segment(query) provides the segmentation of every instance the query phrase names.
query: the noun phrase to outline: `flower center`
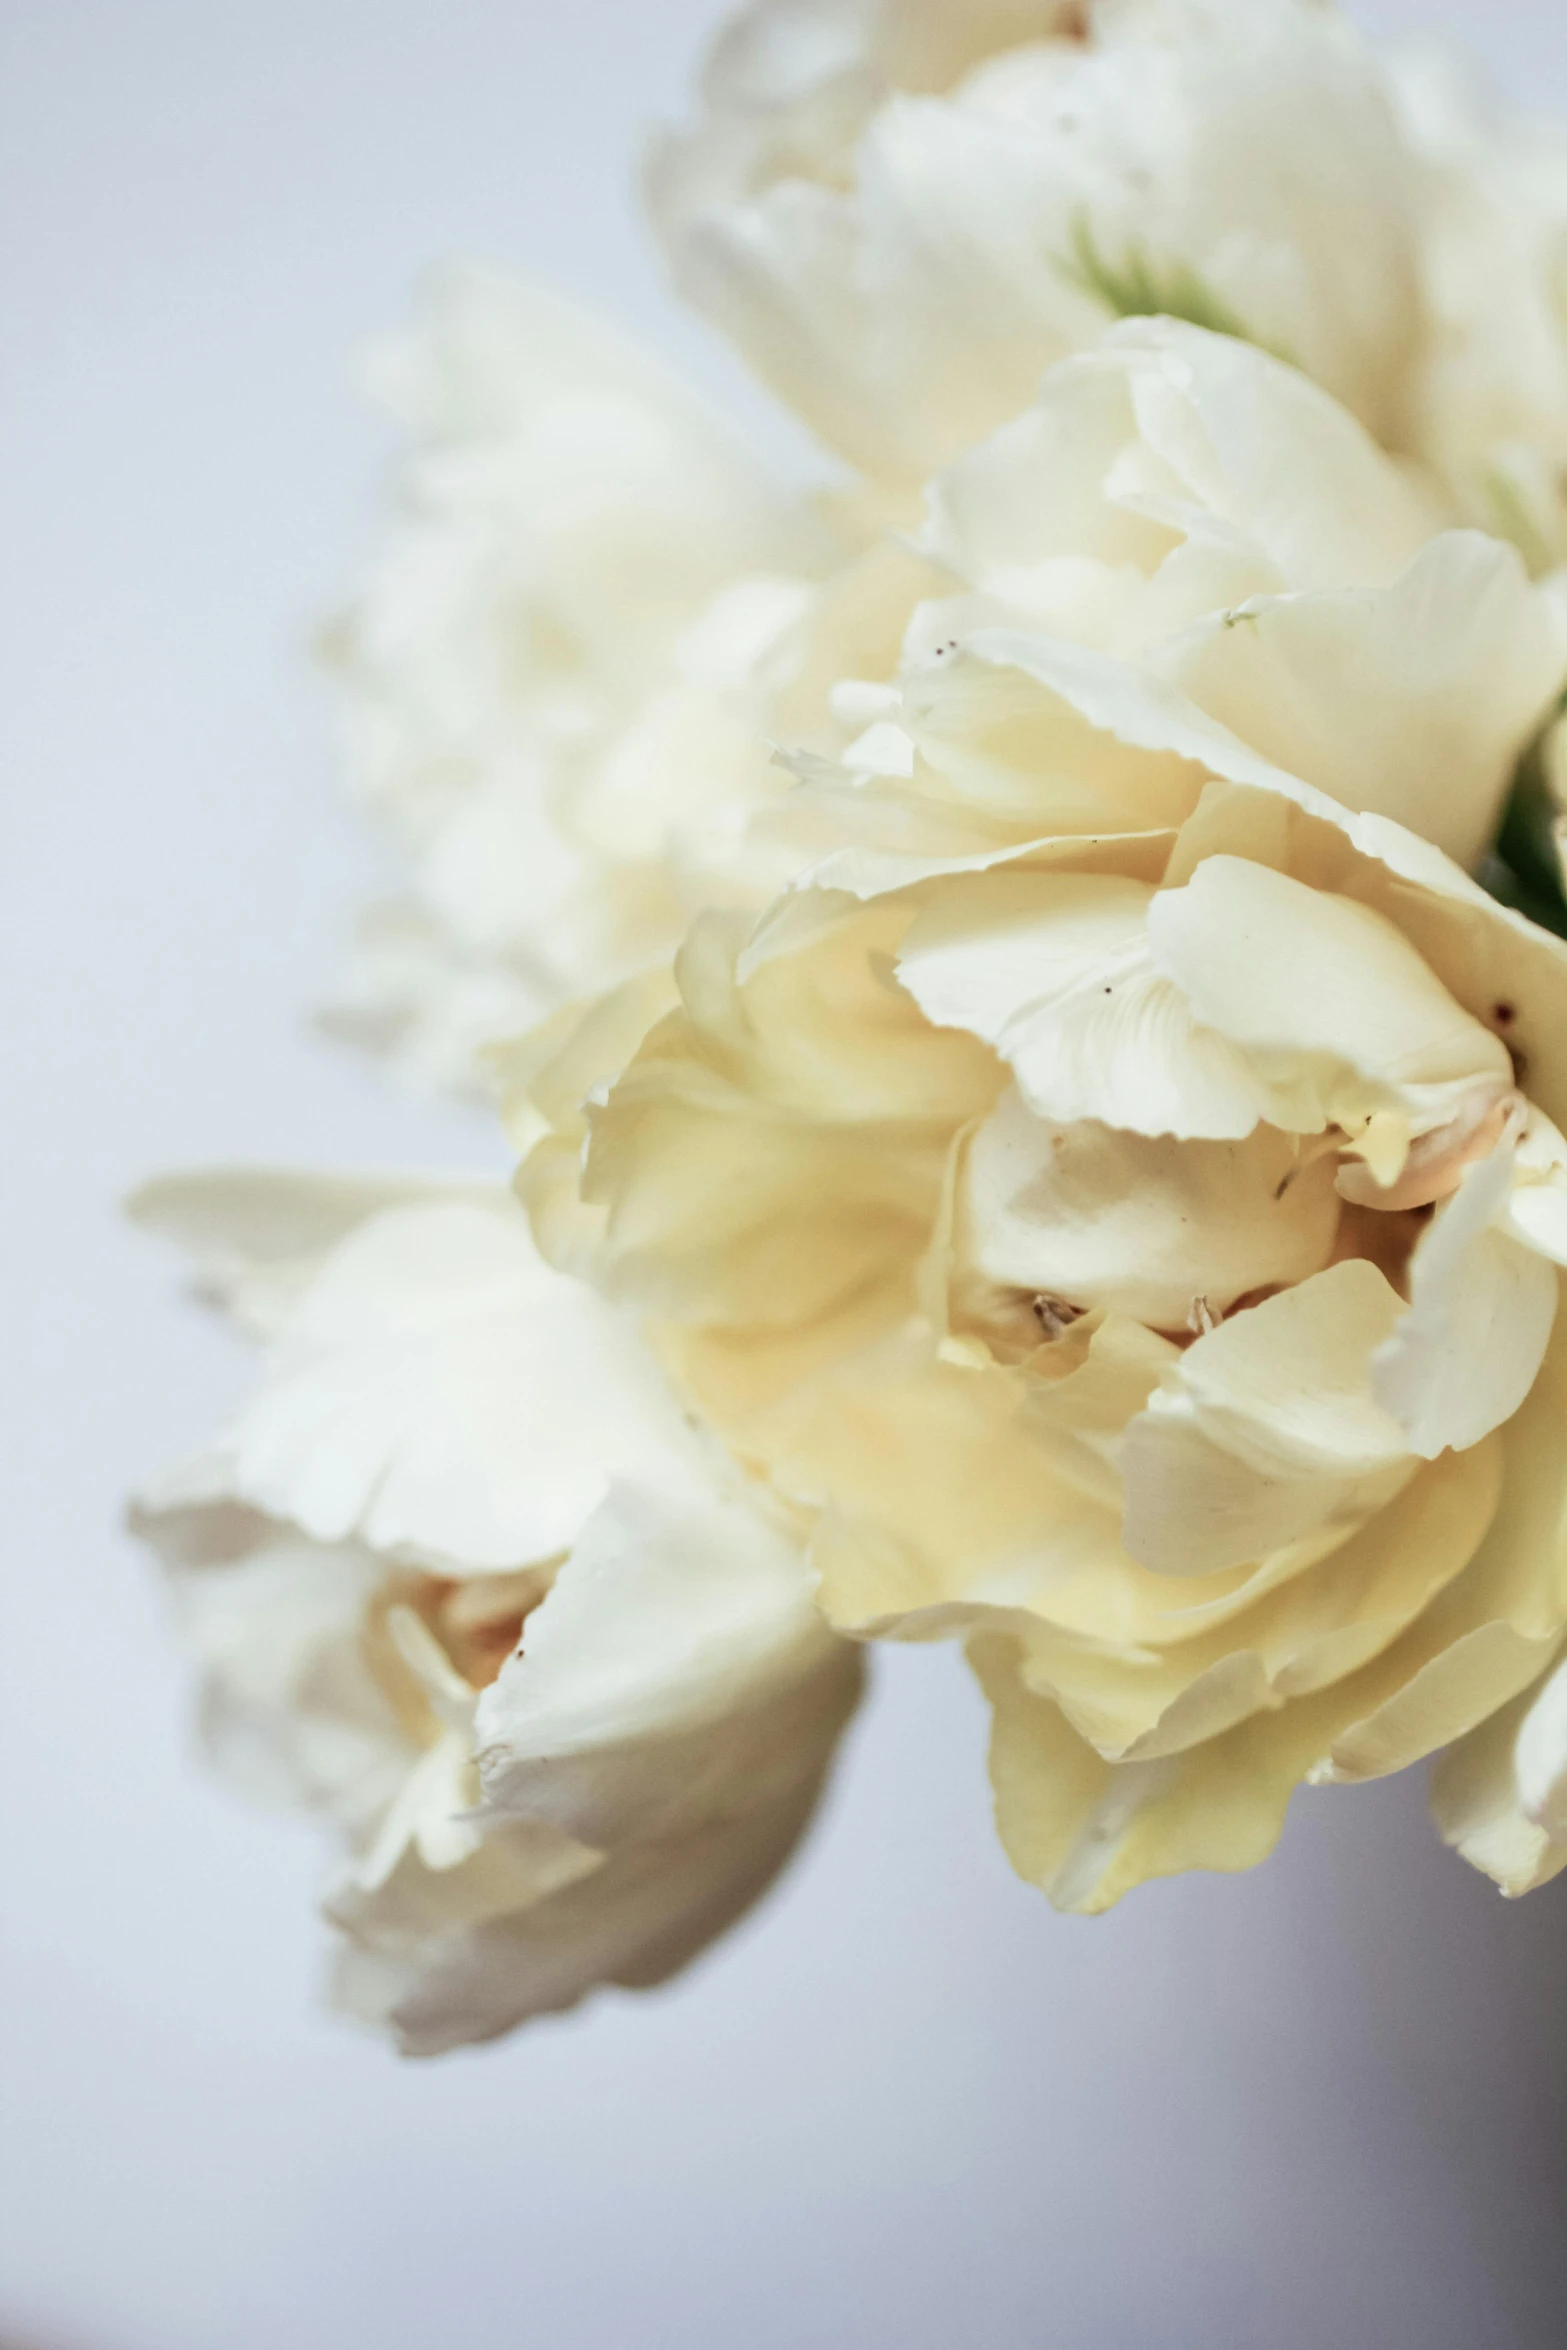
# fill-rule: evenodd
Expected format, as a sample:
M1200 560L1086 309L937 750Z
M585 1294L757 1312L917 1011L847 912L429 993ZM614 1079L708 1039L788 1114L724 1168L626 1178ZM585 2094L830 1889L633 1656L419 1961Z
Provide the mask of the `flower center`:
M408 1735L421 1745L433 1744L441 1730L424 1690L391 1635L387 1619L395 1608L410 1608L430 1630L456 1672L476 1693L490 1686L518 1645L527 1617L546 1595L554 1575L552 1567L459 1579L411 1570L389 1578L366 1610L363 1638L371 1671Z

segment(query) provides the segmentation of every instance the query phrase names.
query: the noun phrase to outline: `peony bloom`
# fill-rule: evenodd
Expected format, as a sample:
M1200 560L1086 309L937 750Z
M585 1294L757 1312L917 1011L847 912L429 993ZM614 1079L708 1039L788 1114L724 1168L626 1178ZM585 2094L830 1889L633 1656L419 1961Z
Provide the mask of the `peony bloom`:
M338 1826L347 1856L325 1906L342 1939L337 2002L418 2055L492 2037L607 1982L637 1987L661 1981L737 1918L768 1885L807 1824L860 1683L856 1657L816 1616L791 1519L733 1471L679 1410L651 1358L611 1308L542 1264L510 1195L494 1186L233 1175L176 1179L151 1186L137 1206L142 1221L190 1249L208 1287L264 1345L260 1383L220 1442L146 1496L136 1519L165 1557L203 1677L203 1730L216 1763L250 1792L316 1807Z
M863 479L817 498L782 497L660 370L552 297L464 272L381 373L411 448L383 561L334 639L355 789L395 836L409 883L367 922L341 1026L463 1086L487 1048L523 1160L517 1198L490 1185L214 1175L153 1185L139 1205L264 1348L260 1383L223 1438L141 1505L202 1664L207 1741L244 1785L325 1811L339 1833L340 2003L420 2053L493 2036L602 1984L659 1982L746 1910L799 1840L860 1687L859 1642L960 1636L992 1700L998 1821L1016 1866L1066 1908L1101 1910L1146 1876L1260 1859L1300 1781L1362 1780L1434 1752L1441 1832L1512 1892L1567 1861L1565 1513L1567 948L1482 893L1474 872L1543 907L1567 830L1567 595L1540 574L1562 555L1556 153L1501 147L1412 70L1393 82L1321 0L753 0L714 49L698 127L658 151L649 187L678 279Z
M1375 61L1347 24L1314 0L989 0L959 9L942 0L753 0L719 37L704 76L701 120L657 150L648 176L650 206L680 289L731 334L751 364L830 444L871 477L914 485L1027 402L1045 365L1092 342L1116 314L1171 312L1288 353L1392 445L1404 440L1409 379L1423 336L1414 174Z
M764 797L776 788L749 698L810 600L812 577L844 541L821 515L784 502L700 404L608 329L546 292L468 269L440 287L415 333L379 357L382 399L411 440L388 544L362 597L328 642L344 685L348 768L355 793L390 829L409 871L408 893L366 919L351 989L333 1023L364 1040L395 1046L414 1069L443 1083L472 1084L476 1048L669 952L686 918L680 863L701 860L694 834L713 796Z
M1169 325L1126 330L1048 383L1039 409L935 487L929 540L974 585L913 629L903 677L872 723L884 765L806 763L806 793L840 828L840 844L757 922L718 912L695 924L680 958L678 997L606 1091L651 1005L621 998L515 1060L522 1117L551 1122L522 1176L544 1245L650 1315L664 1361L734 1450L816 1523L810 1551L828 1619L855 1637L964 1636L996 1709L994 1768L1001 1832L1018 1867L1067 1908L1102 1909L1142 1878L1189 1866L1244 1867L1270 1849L1297 1783L1367 1779L1464 1740L1534 1683L1567 1633L1566 1472L1556 1434L1567 1391L1556 1269L1567 1260L1567 948L1494 902L1412 825L1471 850L1483 837L1506 764L1563 664L1552 616L1511 555L1465 534L1424 542L1425 510L1328 400L1256 353ZM1462 602L1484 575L1534 645L1498 710L1443 739L1441 675L1463 656ZM1443 1830L1487 1866L1482 1810L1447 1781ZM1244 628L1212 613L1215 580L1236 581ZM995 597L1037 614L1033 629L994 625ZM1401 702L1421 752L1402 757Z

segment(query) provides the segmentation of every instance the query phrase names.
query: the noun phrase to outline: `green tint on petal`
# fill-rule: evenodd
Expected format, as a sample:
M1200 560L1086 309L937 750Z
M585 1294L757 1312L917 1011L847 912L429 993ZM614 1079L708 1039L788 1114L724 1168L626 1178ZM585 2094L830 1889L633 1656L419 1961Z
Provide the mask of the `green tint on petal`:
M1057 263L1064 277L1104 304L1116 317L1167 316L1272 351L1273 355L1287 360L1291 357L1253 334L1232 307L1184 261L1160 263L1139 240L1129 241L1118 260L1110 258L1099 245L1087 212L1079 212L1073 223L1070 255Z

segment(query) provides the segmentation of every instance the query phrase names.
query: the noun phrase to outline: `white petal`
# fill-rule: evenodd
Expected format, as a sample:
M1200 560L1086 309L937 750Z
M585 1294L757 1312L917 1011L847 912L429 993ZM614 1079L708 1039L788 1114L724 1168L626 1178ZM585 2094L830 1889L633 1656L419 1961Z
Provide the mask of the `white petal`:
M956 647L904 673L905 725L926 758L963 799L1048 832L1119 830L1183 822L1193 809L1207 775L1297 794L1303 789L1198 707L1172 684L1127 660L1060 638L989 626L965 635Z
M1273 1129L1260 1129L1245 1142L1177 1141L1125 1133L1096 1122L1059 1127L1033 1118L1015 1091L1008 1093L968 1146L958 1194L954 1242L959 1265L1004 1288L1039 1294L1087 1309L1103 1307L1158 1329L1186 1331L1198 1299L1220 1316L1246 1291L1289 1285L1321 1269L1332 1250L1339 1210L1328 1160L1300 1171L1292 1146Z
M326 1541L357 1537L380 1551L464 1572L535 1564L567 1550L617 1474L665 1485L706 1484L706 1461L636 1332L588 1289L543 1265L517 1203L500 1193L491 1204L445 1204L397 1210L372 1220L338 1249L309 1288L266 1364L258 1391L224 1442L237 1494Z
M1567 1842L1557 1841L1523 1798L1518 1761L1520 1724L1526 1723L1536 1691L1524 1691L1437 1754L1431 1778L1432 1812L1444 1840L1472 1865L1490 1876L1507 1896L1516 1898L1537 1889L1567 1868ZM1567 1814L1550 1805L1551 1814L1567 1825Z
M394 2035L405 2054L427 2055L495 2038L531 2018L568 2009L596 1988L610 1983L640 1990L661 1983L694 1958L760 1897L795 1848L815 1806L819 1783L790 1788L784 1801L687 1839L630 1846L606 1859L539 1823L517 1820L491 1830L467 1866L435 1877L404 1864L387 1890L367 1905L340 1895L329 1914L354 1940L336 1974L337 2003L366 2023ZM459 1896L470 1873L476 1878L475 1920L465 1917Z
M1186 1576L1244 1564L1304 1538L1353 1525L1394 1493L1413 1467L1402 1431L1372 1396L1370 1367L1373 1350L1389 1334L1399 1310L1398 1296L1372 1265L1356 1260L1336 1266L1236 1316L1199 1340L1166 1374L1164 1386L1129 1426L1120 1458L1126 1495L1123 1537L1130 1555L1157 1572Z
M320 1546L231 1501L222 1465L204 1461L164 1483L130 1514L134 1531L153 1545L170 1573L181 1629L201 1675L199 1721L204 1751L223 1777L253 1800L325 1809L356 1834L368 1828L396 1794L411 1757L407 1735L370 1670L361 1634L367 1607L384 1578L384 1565L356 1546Z
M1512 1060L1498 1038L1459 1006L1390 919L1349 898L1315 888L1248 859L1219 854L1205 858L1185 887L1157 893L1148 911L1153 966L1186 994L1196 1018L1234 1043L1267 1089L1269 1120L1296 1132L1317 1132L1334 1123L1352 1132L1379 1111L1400 1117L1416 1135L1451 1121L1488 1088L1500 1097L1513 1086Z
M1252 1132L1262 1112L1265 1091L1227 1041L1195 1023L1182 993L1153 970L1145 920L1153 892L1128 878L1000 872L949 882L915 921L899 956L899 976L929 1018L939 1025L963 1027L994 1046L1011 1065L1025 1100L1040 1116L1064 1123L1092 1117L1138 1133L1238 1138Z
M1374 1359L1373 1384L1378 1400L1406 1431L1411 1450L1431 1459L1446 1448L1464 1449L1512 1416L1530 1391L1543 1360L1558 1306L1558 1276L1555 1267L1522 1243L1493 1227L1513 1191L1514 1149L1505 1143L1465 1171L1455 1196L1438 1210L1410 1260L1410 1306Z
M857 1654L828 1632L813 1604L811 1581L798 1548L741 1494L693 1502L619 1484L585 1530L545 1601L528 1619L523 1646L479 1702L478 1751L488 1807L547 1819L589 1842L608 1846L635 1837L683 1835L782 1797L788 1788L820 1777L858 1686Z
M1559 1842L1567 1845L1567 1667L1558 1667L1532 1702L1519 1729L1514 1758L1518 1794L1525 1812Z
M135 1223L182 1249L193 1261L203 1292L223 1304L248 1329L265 1334L280 1327L328 1253L364 1222L394 1207L437 1199L491 1201L499 1195L495 1183L414 1177L299 1174L262 1169L228 1168L157 1177L140 1188L126 1204Z
M1525 1129L1517 1147L1512 1187L1497 1220L1502 1229L1557 1264L1567 1268L1567 1143L1552 1122L1533 1104L1527 1106Z
M1567 646L1545 600L1531 587L1516 551L1472 532L1451 532L1435 538L1390 587L1333 592L1268 596L1205 619L1149 656L1155 666L1206 711L1276 764L1356 810L1370 810L1403 823L1470 867L1493 840L1514 762L1567 668Z

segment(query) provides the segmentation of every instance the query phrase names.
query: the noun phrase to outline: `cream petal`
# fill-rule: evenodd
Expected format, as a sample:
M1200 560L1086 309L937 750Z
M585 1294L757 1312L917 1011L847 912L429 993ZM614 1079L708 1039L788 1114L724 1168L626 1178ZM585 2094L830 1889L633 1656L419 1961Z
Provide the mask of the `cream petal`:
M477 1745L488 1813L542 1818L590 1843L609 1847L633 1838L677 1839L784 1800L792 1789L818 1784L860 1687L859 1653L828 1631L813 1605L811 1580L797 1546L742 1494L677 1504L651 1491L618 1484L584 1531L548 1596L527 1621L523 1645L479 1702Z
M1523 1794L1518 1757L1521 1724L1527 1729L1532 1708L1542 1702L1528 1689L1440 1753L1432 1769L1431 1797L1434 1820L1445 1842L1513 1898L1533 1891L1567 1868L1567 1841L1555 1840Z
M1567 642L1546 601L1533 590L1516 551L1473 532L1450 532L1435 538L1387 588L1268 596L1205 617L1148 658L1200 707L1270 760L1357 810L1368 810L1403 822L1469 867L1492 843L1515 760L1567 669Z
M1183 822L1195 806L1205 774L1274 789L1291 789L1289 779L1170 684L1142 667L1082 644L1013 629L980 628L904 673L905 726L929 765L966 804L1031 823L1037 831L1115 831Z
M408 1862L371 1904L339 1894L328 1913L352 1942L336 1970L336 2004L370 2026L394 2036L405 2055L427 2056L499 2037L532 2018L569 2009L601 1985L646 1989L667 1980L740 1917L761 1895L797 1846L816 1802L818 1785L791 1787L785 1799L688 1838L633 1845L606 1858L538 1822L509 1820L490 1830L471 1862L437 1877Z
M1283 591L1371 590L1392 581L1441 522L1440 502L1382 452L1354 419L1301 373L1251 345L1171 318L1126 320L1107 334L1097 350L1049 370L1034 407L953 462L928 492L927 546L973 588L1026 613L1056 634L1126 650L1217 610ZM1077 569L1079 597L1070 601L1064 567Z
M1364 425L1299 367L1236 337L1168 319L1127 320L1106 340L1126 357L1141 439L1181 483L1185 498L1256 545L1280 582L1301 590L1379 585L1394 578L1436 527L1443 511L1439 499L1414 470L1391 464Z
M1550 1340L1557 1309L1559 1280L1555 1267L1522 1243L1493 1228L1513 1189L1514 1151L1508 1142L1465 1170L1456 1193L1435 1215L1410 1260L1410 1305L1373 1359L1372 1384L1378 1401L1406 1432L1409 1448L1427 1458L1468 1446L1512 1416L1532 1388Z
M477 1792L468 1737L450 1730L412 1765L368 1848L346 1881L359 1896L373 1897L389 1883L406 1854L414 1854L427 1870L442 1875L476 1855L484 1839L472 1816Z
M655 1365L624 1322L594 1294L542 1264L516 1202L500 1192L491 1199L394 1209L360 1228L326 1261L267 1360L258 1390L223 1443L237 1494L325 1541L357 1537L385 1553L467 1572L542 1562L568 1548L616 1474L640 1475L657 1483L706 1482L705 1459Z
M327 1254L361 1225L391 1208L440 1200L492 1202L498 1193L494 1182L371 1175L320 1175L263 1169L227 1168L159 1176L139 1188L125 1204L135 1224L180 1248L192 1260L202 1292L223 1305L247 1329L263 1337L283 1326Z
M1561 1267L1567 1267L1567 1142L1552 1122L1533 1104L1527 1105L1523 1132L1517 1143L1512 1187L1496 1220L1500 1228Z
M1531 1692L1519 1723L1512 1757L1518 1800L1526 1817L1539 1826L1562 1848L1561 1865L1567 1865L1567 1667L1559 1667L1538 1691Z
M1559 1652L1567 1619L1567 1460L1559 1438L1567 1401L1567 1341L1557 1332L1529 1397L1492 1441L1503 1449L1504 1471L1495 1517L1467 1569L1434 1600L1399 1641L1369 1668L1320 1702L1321 1724L1309 1774L1314 1783L1354 1782L1400 1770L1469 1733L1538 1679Z
M1413 1467L1402 1432L1372 1397L1369 1366L1374 1349L1391 1332L1400 1300L1375 1267L1354 1259L1241 1313L1197 1341L1166 1374L1164 1384L1130 1425L1120 1455L1126 1495L1123 1537L1130 1555L1158 1573L1195 1576L1247 1562L1339 1521L1348 1529L1394 1493Z
M1146 916L1153 892L1138 881L1095 875L1048 875L1005 871L950 881L917 917L898 955L899 977L931 1021L964 1028L994 1046L1011 1065L1024 1098L1040 1117L1066 1122L1094 1117L1136 1133L1239 1138L1252 1132L1261 1114L1264 1091L1227 1041L1195 1023L1180 992L1151 968Z
M1497 1037L1457 1003L1390 919L1351 898L1315 888L1251 859L1222 854L1205 857L1184 887L1159 892L1147 916L1153 966L1186 994L1196 1018L1237 1046L1267 1090L1269 1120L1295 1132L1315 1132L1334 1124L1353 1132L1379 1113L1400 1119L1416 1134L1450 1122L1487 1090L1499 1098L1513 1087L1513 1062Z
M1273 1849L1303 1764L1274 1730L1275 1716L1254 1717L1186 1752L1138 1762L1109 1763L1073 1729L1055 1703L1028 1690L1018 1673L1016 1643L988 1637L971 1642L969 1654L994 1711L990 1765L998 1831L1014 1868L1063 1911L1100 1914L1140 1882L1194 1868L1233 1871L1255 1866Z
M1085 1309L1103 1307L1159 1329L1187 1330L1198 1303L1220 1316L1245 1292L1298 1282L1327 1264L1339 1218L1331 1165L1326 1159L1300 1171L1291 1143L1272 1129L1259 1129L1245 1142L1181 1142L1126 1133L1096 1122L1059 1126L1032 1117L1017 1092L1011 1090L969 1144L960 1185L955 1243L959 1264L1004 1289L1032 1292Z
M355 1545L320 1546L233 1500L224 1464L205 1459L164 1480L131 1509L130 1525L155 1550L171 1579L180 1628L201 1675L199 1725L204 1753L223 1778L252 1800L327 1810L356 1833L367 1829L393 1798L409 1763L406 1734L371 1671L360 1635L366 1609L384 1579L384 1564Z
M1107 349L1063 362L1049 372L1036 404L980 442L939 474L926 492L927 520L920 544L973 589L1041 618L1064 607L1055 566L1072 565L1072 582L1080 591L1096 572L1102 594L1119 580L1136 589L1179 540L1178 531L1105 494L1105 481L1135 429L1127 357ZM1070 621L1053 633L1078 636Z

